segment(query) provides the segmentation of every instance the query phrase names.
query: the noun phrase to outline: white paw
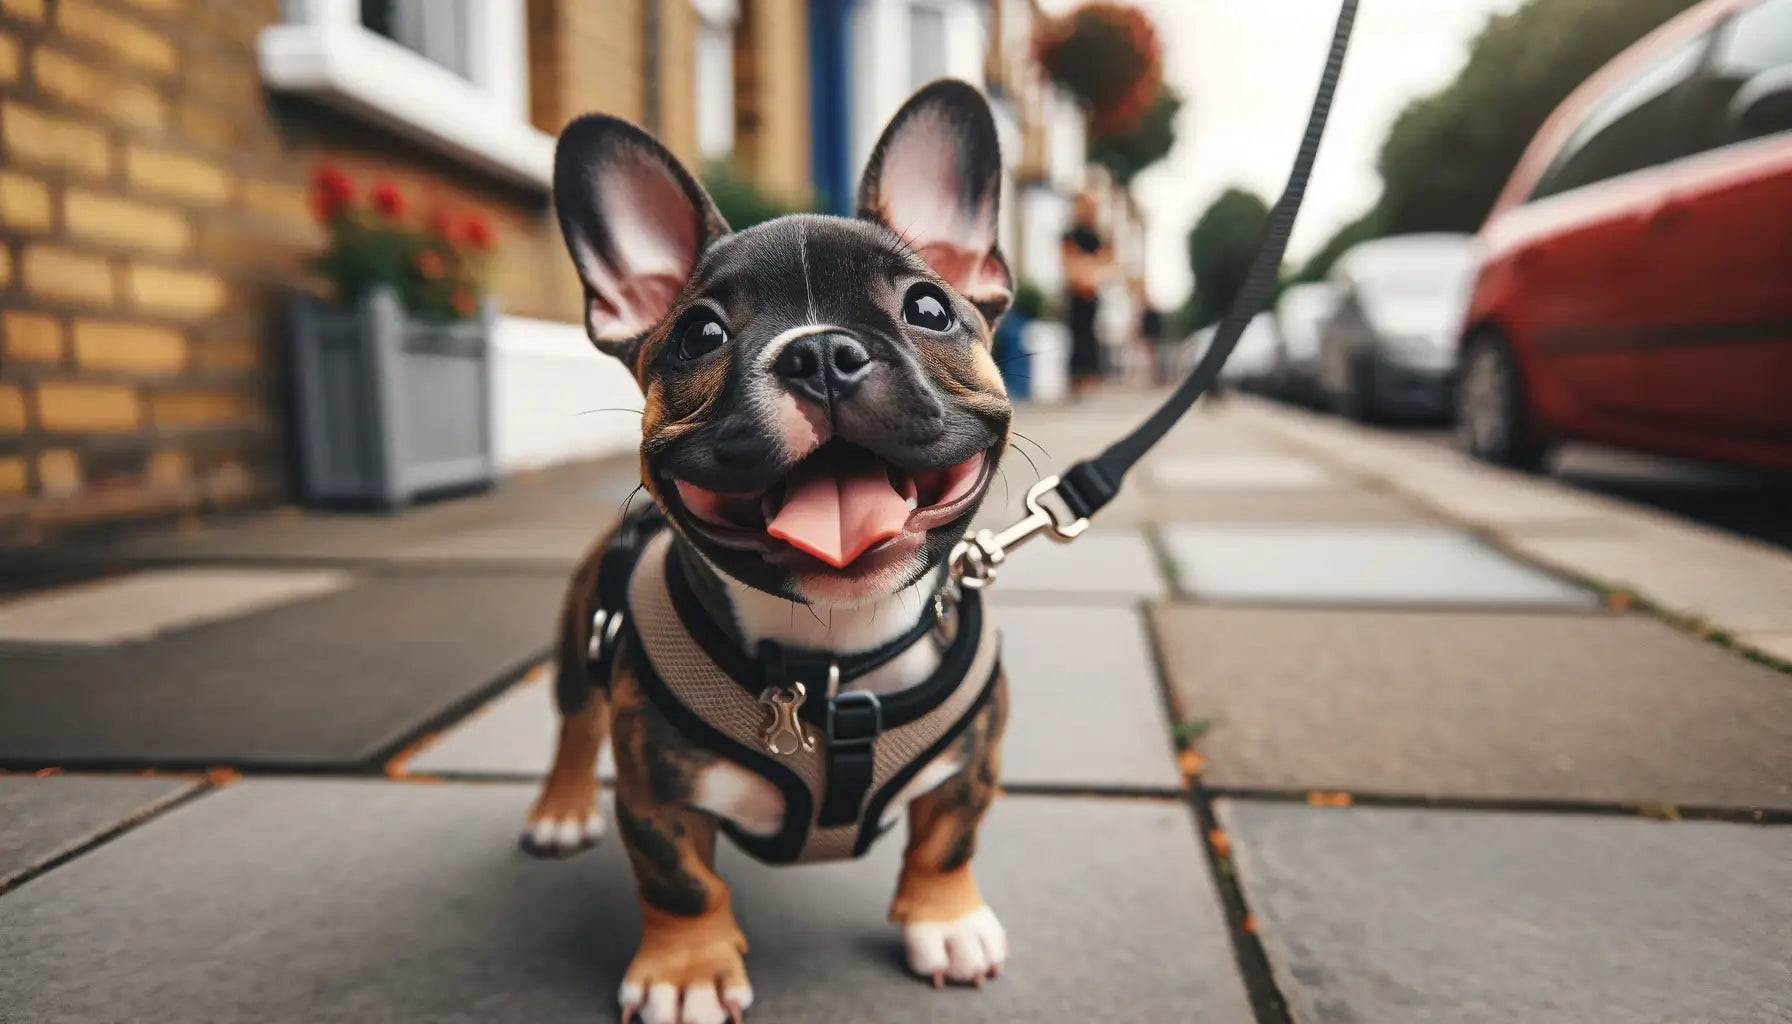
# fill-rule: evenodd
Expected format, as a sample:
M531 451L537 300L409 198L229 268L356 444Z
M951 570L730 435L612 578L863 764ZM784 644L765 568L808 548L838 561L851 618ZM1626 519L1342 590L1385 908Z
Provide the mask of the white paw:
M1008 955L1008 944L1002 925L988 905L950 922L925 922L904 924L903 935L908 965L915 974L939 984L946 980L960 983L979 984L998 975Z
M530 822L526 827L521 840L522 849L534 855L545 857L560 857L569 856L595 845L605 833L605 822L601 811L595 810L581 818L549 816Z
M751 986L734 987L719 993L714 985L692 985L681 990L671 983L655 983L644 989L639 985L624 981L618 995L622 1024L628 1024L638 1016L642 1024L727 1024L741 1021L743 1015L754 1001Z

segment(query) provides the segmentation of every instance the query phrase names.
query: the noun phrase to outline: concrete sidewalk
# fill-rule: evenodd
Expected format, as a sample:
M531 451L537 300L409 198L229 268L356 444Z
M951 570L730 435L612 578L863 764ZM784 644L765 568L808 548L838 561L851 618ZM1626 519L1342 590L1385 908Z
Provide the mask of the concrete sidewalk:
M933 991L901 974L897 933L881 920L901 842L891 836L861 864L770 871L727 853L763 1021L1199 1020L1204 1021L1792 1021L1792 677L1749 658L1792 629L1792 560L1754 544L1316 417L1235 398L1203 408L1148 459L1117 504L1074 546L1034 545L1005 567L994 590L1015 699L1001 801L981 844L980 873L1016 947L1012 970L983 991ZM395 518L284 514L134 538L59 569L89 582L0 604L0 892L0 1020L608 1020L639 916L616 844L564 863L534 863L514 850L514 836L550 750L552 716L542 660L566 570L635 483L625 463L569 469ZM1149 396L1117 395L1084 407L1026 410L983 521L1001 522L1035 475L1098 449L1148 409Z

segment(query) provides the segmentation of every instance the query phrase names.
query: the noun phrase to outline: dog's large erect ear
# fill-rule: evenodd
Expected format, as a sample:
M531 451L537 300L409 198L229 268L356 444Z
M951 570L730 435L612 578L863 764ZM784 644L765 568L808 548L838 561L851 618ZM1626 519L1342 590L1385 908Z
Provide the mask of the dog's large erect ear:
M729 229L707 194L681 163L648 134L626 121L602 115L588 115L571 122L561 134L555 155L554 203L570 254L584 285L588 334L601 350L628 360L645 334L668 313L706 246Z
M995 123L985 98L971 85L957 80L939 80L921 89L895 114L872 153L861 183L858 201L859 217L879 221L901 234L944 279L973 302L992 323L1010 304L1013 288L1010 273L999 250L997 232L1002 160Z

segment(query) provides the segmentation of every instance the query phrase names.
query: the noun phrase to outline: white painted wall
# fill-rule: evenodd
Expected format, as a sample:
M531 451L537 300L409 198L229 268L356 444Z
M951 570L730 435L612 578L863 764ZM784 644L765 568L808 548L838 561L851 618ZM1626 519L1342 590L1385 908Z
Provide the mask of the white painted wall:
M859 0L852 13L852 152L855 167L862 168L888 120L922 82L912 81L909 14L917 6L942 12L945 17L945 74L982 87L987 28L982 4L974 0Z
M493 340L492 363L494 450L500 472L509 473L569 461L626 453L639 447L640 417L624 412L589 412L598 409L641 409L643 399L631 376L620 362L595 350L580 325L506 316L499 318Z
M1024 238L1026 249L1024 266L1029 279L1044 291L1048 298L1060 297L1065 287L1060 246L1060 239L1068 226L1071 214L1070 201L1065 194L1037 185L1022 188L1017 207L1025 225Z

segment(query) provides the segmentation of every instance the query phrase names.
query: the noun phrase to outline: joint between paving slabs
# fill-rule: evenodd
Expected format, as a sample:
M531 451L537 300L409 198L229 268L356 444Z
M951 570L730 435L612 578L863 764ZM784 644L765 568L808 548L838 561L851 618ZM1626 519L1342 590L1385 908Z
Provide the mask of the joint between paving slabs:
M1243 787L1201 787L1208 799L1228 799L1266 803L1304 803L1316 807L1361 807L1518 814L1573 815L1633 818L1662 822L1695 821L1778 827L1792 824L1792 808L1732 807L1705 805L1682 805L1652 801L1587 801L1461 797Z
M153 772L138 772L131 776L138 778L164 778L195 782L192 787L141 809L119 822L100 830L7 879L0 880L0 896L8 895L26 884L111 842L155 819L170 813L236 781L238 774L228 769L219 769L202 776L179 775ZM31 774L39 777L62 773L56 770L43 770Z

